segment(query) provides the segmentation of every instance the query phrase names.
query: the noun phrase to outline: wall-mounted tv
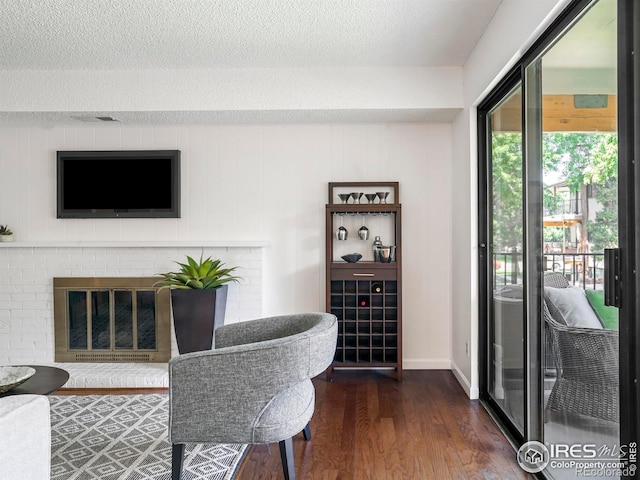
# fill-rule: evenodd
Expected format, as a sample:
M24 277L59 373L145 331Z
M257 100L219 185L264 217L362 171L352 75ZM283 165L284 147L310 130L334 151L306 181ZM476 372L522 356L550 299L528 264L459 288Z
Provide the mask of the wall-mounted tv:
M141 150L139 151L57 151L57 218L180 218L180 150Z

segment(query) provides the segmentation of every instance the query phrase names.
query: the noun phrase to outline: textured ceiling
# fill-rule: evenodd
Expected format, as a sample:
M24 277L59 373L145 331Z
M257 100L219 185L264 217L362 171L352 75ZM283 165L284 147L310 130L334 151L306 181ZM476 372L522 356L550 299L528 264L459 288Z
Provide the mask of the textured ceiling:
M383 67L388 68L462 66L503 0L0 0L0 70L78 70L197 69L324 68ZM352 108L329 110L293 110L283 106L282 110L166 111L36 112L32 111L0 112L0 125L78 123L77 117L95 115L112 116L128 124L259 122L451 121L456 111L449 108ZM615 0L602 0L561 41L545 54L544 63L547 68L615 68Z
M392 68L462 66L503 0L28 0L0 0L0 70L77 70L314 68L388 67ZM450 109L324 110L157 112L97 112L119 118L123 123L280 122L431 121L450 121L456 112ZM73 118L73 112L0 112L0 125L60 124L80 121Z
M176 0L0 0L0 69L81 69L287 67L328 66L462 66L502 0Z

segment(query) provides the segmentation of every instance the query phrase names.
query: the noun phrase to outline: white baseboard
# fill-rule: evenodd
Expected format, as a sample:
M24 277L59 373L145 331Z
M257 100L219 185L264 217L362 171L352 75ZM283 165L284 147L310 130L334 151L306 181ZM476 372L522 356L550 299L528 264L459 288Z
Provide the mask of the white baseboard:
M455 363L456 362L451 361L451 368L452 372L467 394L471 400L475 400L479 398L479 390L477 387L473 388L472 387L470 382Z
M403 369L408 370L441 370L439 369L450 370L451 368L451 359L403 359Z

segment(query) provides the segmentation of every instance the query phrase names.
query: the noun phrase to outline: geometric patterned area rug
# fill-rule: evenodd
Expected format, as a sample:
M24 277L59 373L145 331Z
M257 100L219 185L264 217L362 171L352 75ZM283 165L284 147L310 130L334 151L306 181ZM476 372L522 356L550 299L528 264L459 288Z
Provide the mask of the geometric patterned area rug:
M171 447L167 439L168 419L168 394L146 394L142 395L108 395L48 396L51 406L52 448L51 479L60 480L165 480L171 478ZM243 444L186 444L182 479L191 480L228 480L233 479L248 447Z

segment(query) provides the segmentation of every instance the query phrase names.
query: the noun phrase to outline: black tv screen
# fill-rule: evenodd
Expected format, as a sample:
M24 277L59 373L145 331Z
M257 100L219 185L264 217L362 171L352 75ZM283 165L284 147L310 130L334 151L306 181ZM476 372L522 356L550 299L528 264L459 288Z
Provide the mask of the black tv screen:
M180 218L180 150L146 150L144 151L57 151L57 218Z

